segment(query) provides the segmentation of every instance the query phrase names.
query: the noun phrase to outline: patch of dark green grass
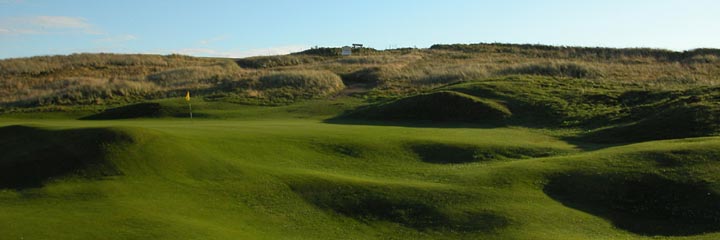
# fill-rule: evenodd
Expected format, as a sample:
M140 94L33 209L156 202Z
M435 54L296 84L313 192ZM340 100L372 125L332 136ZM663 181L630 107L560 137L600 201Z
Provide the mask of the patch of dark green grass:
M148 118L178 117L183 118L189 118L189 109L178 104L173 105L150 102L142 103L128 105L115 108L108 109L99 113L80 118L80 120L110 120L125 119ZM192 117L206 117L206 114L200 113L194 113Z
M450 211L441 206L469 196L454 196L448 192L436 192L408 187L375 185L371 184L344 183L319 180L305 182L298 184L291 184L292 190L310 203L322 209L327 210L368 223L379 221L390 222L421 231L477 232L491 232L505 227L510 224L510 220L501 215L489 211L467 210L459 210Z
M544 189L546 194L565 205L609 220L617 227L638 234L652 236L688 236L720 231L720 195L705 182L685 181L676 180L653 174L611 173L591 173L575 172L551 177L549 182Z
M667 168L681 168L699 164L703 164L715 162L720 162L720 149L711 150L709 149L700 151L696 150L687 150L647 151L642 151L628 154L630 159L641 159L654 162L658 167Z
M516 159L521 159L541 157L546 157L559 154L559 151L549 148L529 148L501 146L480 146L456 144L436 143L418 143L416 144L410 144L410 149L419 156L422 161L430 163L443 164L456 164L497 160Z
M352 144L346 143L320 143L315 145L319 150L324 152L328 152L332 154L341 155L356 158L360 158L366 155L367 150L360 146Z
M157 118L163 116L162 110L162 106L158 103L137 103L139 104L134 104L108 109L100 113L81 118L81 120L100 120L121 119L144 118Z
M0 188L20 189L40 187L45 183L53 179L71 175L75 175L90 178L98 178L120 174L119 170L106 159L105 147L111 144L131 143L133 139L121 132L105 129L92 129L62 130L52 131L22 126L10 126L0 128L0 179Z

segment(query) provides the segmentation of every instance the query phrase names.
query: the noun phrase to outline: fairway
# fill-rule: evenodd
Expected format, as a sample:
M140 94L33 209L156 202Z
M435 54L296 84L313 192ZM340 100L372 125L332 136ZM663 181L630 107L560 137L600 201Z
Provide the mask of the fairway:
M717 200L704 199L718 192L718 185L706 184L717 180L719 138L659 141L620 146L591 145L564 141L552 131L512 127L471 127L354 125L325 123L321 119L288 117L263 120L159 119L88 121L66 119L34 120L8 118L1 121L2 151L15 153L15 157L31 159L42 149L52 159L96 148L101 157L77 165L66 173L48 175L40 187L19 184L0 191L0 232L3 239L314 239L641 239L653 236L664 238L689 236L693 239L714 239L719 237ZM647 194L638 197L656 197L650 206L639 206L643 202L590 200L569 192L610 184L622 192L622 185L635 183ZM28 146L25 152L11 141L49 141L42 146ZM689 188L679 200L672 197L678 192L665 189L669 184Z
M124 1L0 0L0 240L139 240L370 239L625 240L720 240L720 44L720 35L712 31L719 21L720 1L631 1L499 1L254 1ZM660 41L686 47L659 48Z

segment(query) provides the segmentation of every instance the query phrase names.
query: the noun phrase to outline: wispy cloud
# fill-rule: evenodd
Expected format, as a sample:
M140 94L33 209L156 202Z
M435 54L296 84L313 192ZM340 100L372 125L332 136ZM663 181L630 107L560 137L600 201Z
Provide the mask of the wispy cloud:
M199 44L204 45L209 45L209 44L217 42L226 40L227 38L227 36L223 35L219 36L218 36L211 38L207 39L203 39L198 42Z
M126 42L131 41L138 40L138 37L134 35L130 34L127 34L123 35L119 35L104 37L106 38L97 39L96 42L109 43L115 43Z
M288 45L286 46L282 46L267 48L250 49L242 50L222 50L207 48L189 48L171 51L168 52L175 53L187 55L198 56L217 57L240 58L245 57L258 56L279 55L302 51L311 47L303 45Z
M0 4L14 4L23 3L26 1L22 0L0 0Z
M36 17L27 18L26 20L34 25L46 28L62 28L85 29L93 27L85 18L63 16L34 16Z
M169 52L187 55L200 56L216 56L229 57L229 54L225 52L226 53L217 50L205 48L184 48L186 49L182 49L171 51Z
M0 31L0 34L13 34L17 35L34 34L70 33L96 34L102 34L102 32L85 18L65 16L31 16L29 17L10 17L0 19L0 29L4 29L6 31Z
M306 50L310 48L310 46L300 45L290 45L286 46L281 46L268 48L251 49L239 52L245 55L242 57L255 56L259 56L276 55L287 54L301 51Z

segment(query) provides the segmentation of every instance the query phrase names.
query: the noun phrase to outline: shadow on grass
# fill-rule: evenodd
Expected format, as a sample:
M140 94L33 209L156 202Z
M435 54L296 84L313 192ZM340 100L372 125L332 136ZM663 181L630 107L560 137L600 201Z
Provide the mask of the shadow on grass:
M689 236L720 231L720 195L711 189L704 183L678 181L651 174L621 174L613 173L601 174L571 173L551 177L549 183L545 186L544 191L547 195L565 205L609 220L618 228L637 234L651 236Z
M0 128L0 179L0 189L14 189L19 190L29 188L42 187L45 182L68 175L79 175L83 177L96 178L121 174L117 168L105 158L105 146L116 143L127 143L133 141L130 137L121 133L105 129L85 129L52 131L23 126L9 126Z
M78 120L115 120L126 119L149 118L176 117L174 118L189 118L189 113L187 108L181 107L164 106L159 103L139 103L108 109L102 112L81 118ZM193 113L193 117L198 118L204 118L209 116L206 114L198 113Z
M600 150L613 147L617 147L631 144L638 143L640 142L618 142L614 143L608 142L599 143L590 141L584 138L576 136L569 136L565 137L562 137L559 139L584 151L591 151Z
M480 146L460 144L435 143L429 142L422 142L409 144L409 148L419 156L421 160L428 163L441 164L457 164L477 162L482 162L498 160L515 160L532 158L547 157L562 153L558 149L535 147L537 148L502 146Z
M398 127L421 128L470 128L489 129L493 128L508 127L504 124L480 124L458 121L441 121L419 120L400 120L396 121L390 120L372 120L352 119L340 116L340 117L331 118L323 121L325 123L331 124L352 125L379 126L393 126Z
M361 184L353 184L335 183L327 181L313 181L300 184L291 184L291 189L308 202L322 209L328 210L367 223L378 221L390 222L421 231L477 232L491 232L508 226L510 222L506 217L487 211L450 211L436 206L437 202L433 203L433 199L449 199L453 197L444 192L431 192L403 187L368 186Z

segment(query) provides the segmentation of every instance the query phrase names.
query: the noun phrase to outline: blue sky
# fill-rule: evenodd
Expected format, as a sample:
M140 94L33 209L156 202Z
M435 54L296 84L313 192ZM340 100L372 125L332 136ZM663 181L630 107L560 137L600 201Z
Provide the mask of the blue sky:
M287 0L243 1L219 0L134 0L110 1L80 0L0 0L0 58L93 52L142 53L170 54L175 53L202 56L242 57L256 55L282 54L301 50L314 46L340 46L358 42L379 49L402 47L417 47L424 48L436 43L466 43L489 42L547 44L554 45L621 47L648 47L681 50L705 47L720 49L720 0L627 0L583 1L557 0L539 1L521 0L491 1L469 0L366 0L362 1L318 0L293 1Z

